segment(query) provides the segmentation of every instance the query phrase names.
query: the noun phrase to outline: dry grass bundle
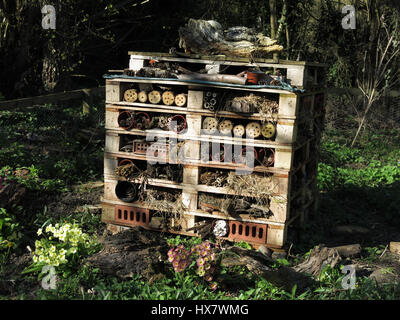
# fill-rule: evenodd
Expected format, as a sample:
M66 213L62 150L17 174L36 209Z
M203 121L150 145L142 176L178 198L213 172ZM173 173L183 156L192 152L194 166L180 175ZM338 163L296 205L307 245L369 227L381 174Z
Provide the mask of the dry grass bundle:
M260 115L260 116L264 122L266 121L270 121L270 119L275 117L273 116L278 113L278 110L279 106L277 102L269 99L265 97L259 96L252 93L248 95L240 97L234 97L233 101L242 103L246 103L254 106L254 107Z
M209 213L216 212L227 217L232 216L243 213L248 215L253 218L268 218L271 214L269 207L268 201L265 199L256 199L245 197L240 197L236 196L230 197L218 197L214 195L203 193L199 194L199 204L201 209Z
M262 176L254 174L244 175L238 175L233 172L230 172L227 179L227 187L233 191L236 195L240 195L244 193L250 194L251 196L259 199L263 199L268 200L272 194L276 186L273 183L272 176Z
M183 205L180 193L175 193L163 191L152 189L148 189L145 193L143 201L147 205L153 210L165 213L165 214L172 215L176 218L184 215L184 210L186 209Z

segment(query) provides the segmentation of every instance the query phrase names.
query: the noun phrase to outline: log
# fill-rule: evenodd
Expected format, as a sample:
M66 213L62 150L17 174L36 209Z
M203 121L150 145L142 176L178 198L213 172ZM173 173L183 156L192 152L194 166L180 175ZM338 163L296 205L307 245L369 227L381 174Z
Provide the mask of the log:
M164 91L162 95L162 100L164 105L171 106L175 101L175 96L173 92L171 91Z
M103 241L103 249L99 252L91 256L85 260L85 264L99 269L101 273L109 275L115 275L121 278L131 278L138 274L143 276L149 279L159 267L161 258L167 255L168 247L165 242L161 241L159 234L138 227L134 227L119 233L106 237Z
M222 259L221 260L221 265L227 267L244 266L252 273L262 277L274 285L289 291L296 285L298 290L301 291L313 284L313 280L310 276L302 274L290 267L283 266L277 270L272 267L277 262L263 253L245 249L238 247L231 247L225 251Z
M345 234L352 235L355 233L361 234L365 234L369 233L369 229L368 229L364 227L353 225L338 225L340 226L336 226L333 230L333 233L341 234Z
M176 95L175 100L175 104L179 107L184 107L186 105L187 99L187 94L182 94L184 93Z
M27 191L25 187L14 181L12 181L0 189L0 208L3 208L7 210L11 209L20 205L24 203L27 199L28 192Z
M138 96L137 91L134 89L129 89L124 92L124 100L128 102L135 102L137 100Z
M313 249L308 259L302 263L294 267L294 270L298 272L305 273L318 277L320 275L321 271L325 266L329 265L333 268L341 259L338 251L334 248L328 248L322 245L320 245Z
M243 125L239 124L239 125L234 126L233 131L233 133L235 137L243 137L245 133L245 127Z
M149 102L153 104L157 104L160 103L161 99L162 99L161 94L159 91L154 90L152 91L148 94L148 96Z
M358 255L361 251L361 247L360 244L353 244L351 245L347 245L334 247L333 249L336 249L341 257L350 257Z
M140 91L138 95L138 98L139 102L144 103L146 103L148 99L148 96L146 91Z
M194 73L190 74L184 74L178 75L178 79L183 80L198 80L202 81L219 82L236 84L245 85L247 80L245 77L239 77L234 75L220 74L207 74Z
M390 252L397 254L400 254L400 242L390 242L390 244L389 248Z

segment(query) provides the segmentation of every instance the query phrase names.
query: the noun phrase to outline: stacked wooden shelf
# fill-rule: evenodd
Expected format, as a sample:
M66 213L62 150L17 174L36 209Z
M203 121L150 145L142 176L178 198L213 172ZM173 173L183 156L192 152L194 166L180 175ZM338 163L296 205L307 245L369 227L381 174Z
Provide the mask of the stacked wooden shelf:
M253 88L249 86L231 86L220 83L202 83L117 76L106 80L106 136L104 174L105 185L102 220L114 231L131 226L140 225L148 229L196 236L196 226L203 224L213 224L220 219L226 222L228 232L220 238L237 241L245 241L255 244L264 244L271 248L282 248L285 244L289 226L296 222L303 223L309 214L317 211L318 199L317 181L318 151L324 119L325 90L323 65L286 61L278 64L268 60L261 60L250 63L242 59L192 56L183 58L165 54L131 52L130 69L137 69L148 64L149 60L170 61L186 66L191 64L214 65L213 71L223 67L248 68L256 65L261 68L276 68L284 71L291 84L302 90L291 91L273 88ZM251 189L238 191L228 186L206 185L201 179L203 174L217 171L227 175L257 175L265 180L265 190L269 191L268 212L265 216L232 212L213 206L211 210L200 200L209 197L238 199L244 197L248 200L255 196ZM129 160L139 167L163 165L175 172L180 172L181 179L177 181L167 180L164 175L130 180L136 186L145 186L147 192L151 189L177 194L176 212L172 209L163 210L140 198L130 202L123 201L116 195L116 186L127 179L115 174L122 160ZM278 112L267 117L257 113L242 114L228 111L213 111L203 108L206 92L217 92L222 95L242 95L254 94L274 100L278 105ZM213 117L221 121L228 119L234 123L244 123L269 121L275 125L276 131L273 138L267 139L261 136L254 139L246 137L236 137L204 133L202 127L205 117ZM118 119L124 110L135 114L144 113L152 118L177 115L185 119L186 129L181 132L156 128L149 129L132 127L128 129L122 128ZM150 91L161 88L185 94L188 103L182 106L123 101L127 89ZM211 142L237 151L246 146L258 156L269 154L272 162L255 161L254 167L243 162L202 157L203 147ZM172 157L170 148L178 142L185 143L180 157ZM154 153L142 152L156 141L160 143L166 142L167 150L156 148ZM131 141L139 141L137 149Z

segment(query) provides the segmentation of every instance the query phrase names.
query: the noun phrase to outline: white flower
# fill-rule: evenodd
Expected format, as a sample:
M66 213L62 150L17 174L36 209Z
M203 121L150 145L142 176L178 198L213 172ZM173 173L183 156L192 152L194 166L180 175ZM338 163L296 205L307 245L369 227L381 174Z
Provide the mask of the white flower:
M38 228L37 234L39 237L42 233L42 228L40 228L39 230Z

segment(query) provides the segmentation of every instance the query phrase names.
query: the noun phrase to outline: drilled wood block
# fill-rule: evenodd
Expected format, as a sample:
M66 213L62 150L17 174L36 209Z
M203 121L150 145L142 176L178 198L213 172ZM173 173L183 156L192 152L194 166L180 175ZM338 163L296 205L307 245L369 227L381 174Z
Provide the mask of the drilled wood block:
M188 110L198 110L203 108L203 104L204 92L202 91L193 90L189 90L188 93L188 101L187 106Z
M183 169L183 182L184 184L195 185L197 186L199 182L199 176L200 168L196 167L185 166Z
M306 68L303 66L289 66L287 70L287 77L291 82L291 86L304 87L306 84L306 77L307 79Z
M200 158L200 141L198 141L186 140L185 144L183 148L185 148L183 150L185 159L194 160L199 160Z
M104 175L113 175L115 174L115 170L118 166L118 161L116 158L104 156Z
M103 222L113 222L114 220L115 214L115 210L113 205L107 205L109 204L102 203L102 214L101 218Z
M106 101L109 102L117 102L121 101L122 95L120 83L121 82L109 80L106 80Z
M283 227L279 226L270 225L268 226L267 239L267 246L281 248L283 247L286 241L287 235L287 227Z
M105 148L104 151L107 152L112 153L119 152L120 146L120 136L117 134L107 133L106 136L105 144Z
M118 197L116 196L115 189L117 185L118 181L118 180L104 178L104 199L107 200L115 201L119 201Z
M299 97L294 94L288 94L280 94L279 103L279 115L290 116L298 116L299 112Z
M201 135L202 119L201 115L195 115L189 114L186 116L187 126L187 134L190 135Z
M286 198L279 196L275 196L277 197L272 197L270 203L270 211L274 214L270 218L272 221L285 223L284 222L288 221L290 213L290 206Z
M277 149L275 151L275 158L274 167L277 168L288 169L292 169L293 161L293 151L289 150Z
M289 122L279 121L276 128L277 132L275 141L279 143L286 143L284 144L292 143L296 142L297 138L297 133L298 127L296 123L294 122Z
M106 112L105 123L105 128L108 129L120 129L118 122L119 113L118 109L114 108L107 108Z

